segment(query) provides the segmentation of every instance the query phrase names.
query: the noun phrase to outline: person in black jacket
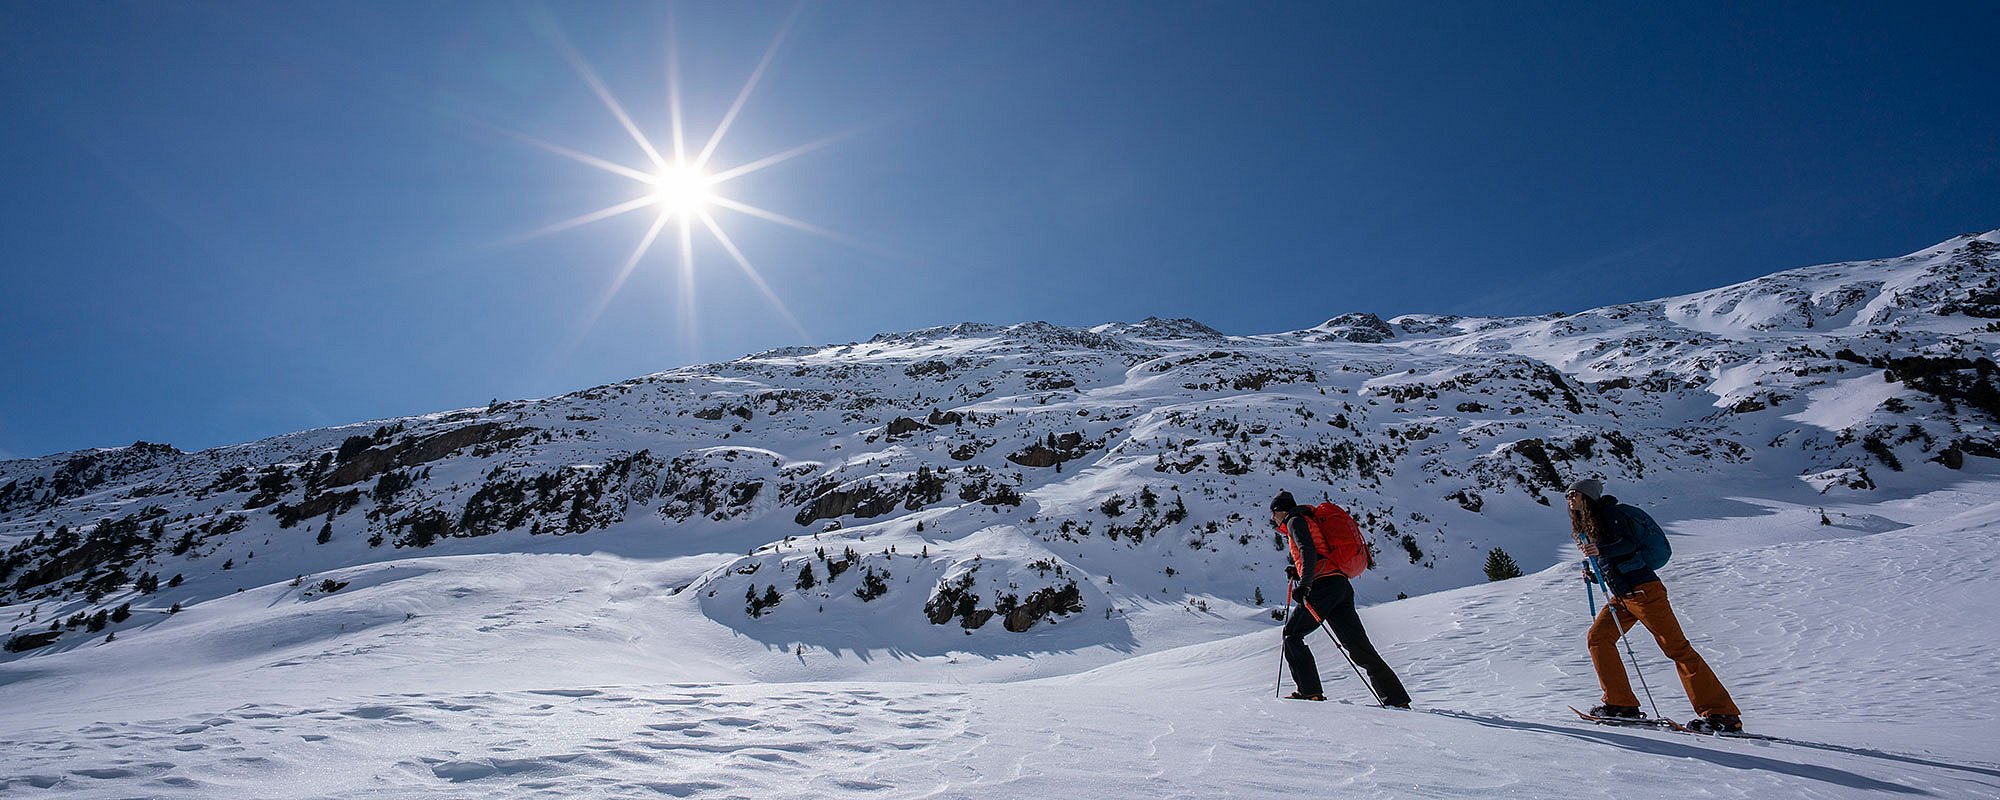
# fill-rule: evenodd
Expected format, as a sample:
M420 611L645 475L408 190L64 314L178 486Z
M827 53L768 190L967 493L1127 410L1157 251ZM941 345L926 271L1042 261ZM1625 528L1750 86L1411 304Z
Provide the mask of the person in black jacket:
M1324 700L1318 668L1305 639L1324 620L1354 663L1365 672L1384 706L1408 708L1411 701L1403 685L1369 640L1356 611L1352 586L1320 549L1325 534L1318 530L1309 506L1299 506L1288 492L1280 492L1270 505L1272 523L1289 539L1293 563L1287 566L1287 576L1297 582L1291 599L1297 603L1283 630L1284 653L1297 687L1288 699Z
M1619 504L1596 479L1583 479L1568 487L1573 529L1580 549L1595 561L1612 596L1592 624L1586 637L1589 654L1603 692L1602 703L1591 710L1595 717L1636 718L1643 716L1618 651L1618 637L1636 623L1644 625L1675 665L1684 689L1699 716L1687 726L1696 730L1732 732L1742 730L1740 711L1714 672L1687 639L1668 600L1665 585L1641 555L1640 537L1633 525L1631 514L1642 513ZM1586 580L1596 579L1587 565L1584 570Z

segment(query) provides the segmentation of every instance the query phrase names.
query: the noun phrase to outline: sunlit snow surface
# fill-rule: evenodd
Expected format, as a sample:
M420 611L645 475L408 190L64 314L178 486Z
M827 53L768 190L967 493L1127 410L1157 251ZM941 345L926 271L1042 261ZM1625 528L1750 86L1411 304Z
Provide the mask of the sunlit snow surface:
M215 603L141 655L87 662L84 651L9 666L1 741L9 796L188 797L678 796L697 797L1285 797L1308 785L1359 796L1624 797L1640 785L1695 797L1993 796L2000 788L1992 650L2000 628L1981 608L2000 586L1988 529L2000 521L2000 505L1989 504L1927 524L1884 533L1679 556L1666 575L1684 623L1740 701L1752 730L1816 744L1766 743L1588 726L1562 708L1595 700L1581 637L1588 618L1582 588L1566 569L1372 607L1363 616L1422 711L1379 710L1327 652L1330 704L1276 701L1276 629L1163 651L1068 675L1018 681L992 679L1029 666L969 653L940 658L765 650L645 590L673 570L606 557L552 555L436 559L388 569L408 574L307 604L276 586ZM1655 646L1636 644L1663 711L1684 719L1691 712ZM228 633L276 602L295 607L282 623L294 641Z

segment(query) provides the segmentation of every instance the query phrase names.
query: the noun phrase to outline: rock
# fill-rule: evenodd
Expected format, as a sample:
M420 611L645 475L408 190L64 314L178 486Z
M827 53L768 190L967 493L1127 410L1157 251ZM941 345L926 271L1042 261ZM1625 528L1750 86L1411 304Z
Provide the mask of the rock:
M930 426L909 417L898 417L890 422L887 429L887 435L892 439L920 432L933 430Z
M424 438L399 442L381 448L372 448L357 454L334 470L326 483L334 487L352 484L372 477L391 468L413 466L441 459L458 450L477 444L501 444L535 433L532 428L503 428L499 423L480 423L447 431Z
M1037 622L1051 614L1070 614L1079 613L1083 610L1077 585L1073 581L1061 587L1046 587L1033 593L1018 606L1007 614L1003 622L1003 627L1010 632L1026 632Z

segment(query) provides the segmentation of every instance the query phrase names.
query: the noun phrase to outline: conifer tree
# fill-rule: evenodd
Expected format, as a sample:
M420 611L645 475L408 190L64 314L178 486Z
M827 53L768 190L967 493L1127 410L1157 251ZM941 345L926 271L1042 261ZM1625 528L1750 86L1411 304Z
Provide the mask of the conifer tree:
M1495 547L1489 551L1484 567L1485 574L1490 581L1498 581L1518 577L1524 573L1512 557L1501 548Z

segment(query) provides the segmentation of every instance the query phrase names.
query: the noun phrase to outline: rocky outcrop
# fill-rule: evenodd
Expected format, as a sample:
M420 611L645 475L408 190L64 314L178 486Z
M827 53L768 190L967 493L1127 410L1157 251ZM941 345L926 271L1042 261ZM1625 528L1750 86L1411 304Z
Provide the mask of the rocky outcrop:
M1018 465L1043 468L1055 466L1063 462L1083 457L1102 442L1086 443L1081 432L1067 432L1057 435L1051 435L1044 440L1008 455L1007 460Z
M1052 615L1064 615L1081 613L1083 609L1080 592L1076 583L1072 581L1061 587L1047 587L1033 593L1025 600L1005 613L1003 627L1008 631L1018 633L1027 631L1038 622Z
M414 466L438 460L458 450L480 444L501 445L534 433L531 428L507 428L497 423L480 423L421 438L401 441L382 447L373 447L356 454L336 467L326 483L330 486L344 486L366 480L390 469Z
M933 430L930 426L909 417L897 417L888 424L886 432L889 439L893 440L913 434Z
M871 518L896 510L901 498L872 485L865 484L849 490L839 490L829 491L816 497L796 514L795 521L801 525L807 525L817 520L837 518L851 514L859 518Z

